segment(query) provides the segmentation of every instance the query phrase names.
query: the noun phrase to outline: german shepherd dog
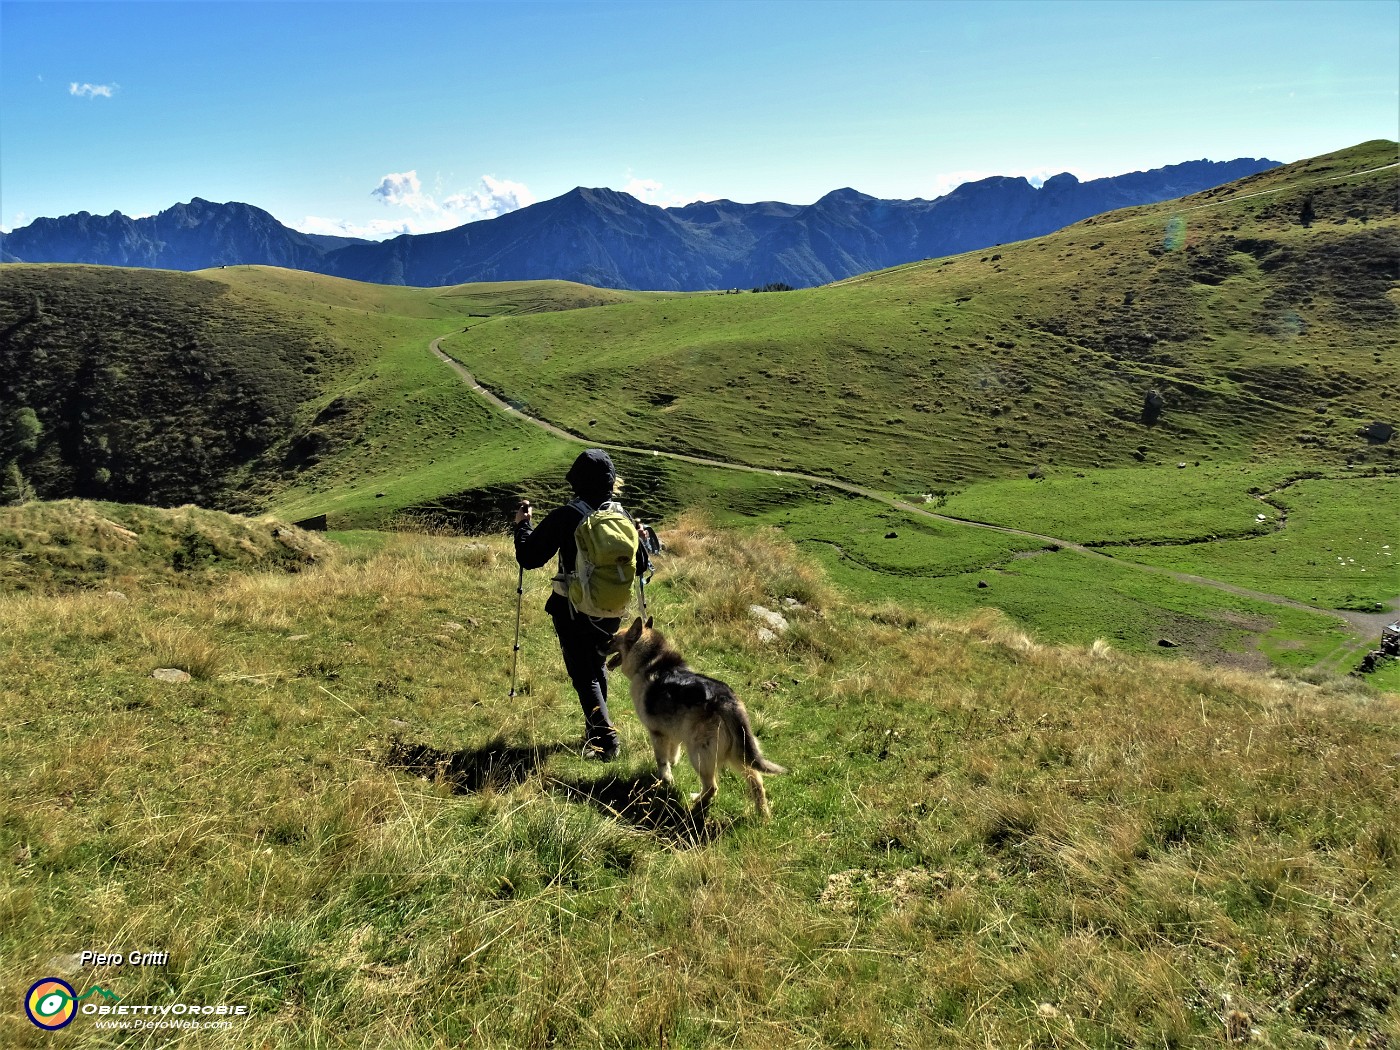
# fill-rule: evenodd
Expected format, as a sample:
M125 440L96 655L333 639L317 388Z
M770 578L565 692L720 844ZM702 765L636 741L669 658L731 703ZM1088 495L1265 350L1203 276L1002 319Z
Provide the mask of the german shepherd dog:
M719 775L726 766L733 769L746 779L759 814L766 818L771 814L761 775L786 773L784 768L764 759L743 705L727 684L693 671L659 631L652 629L652 620L637 618L627 630L618 632L610 642L608 667L621 670L630 680L630 691L637 715L651 737L660 777L668 786L673 784L672 766L677 762L683 744L704 789L692 799L701 817L717 792Z

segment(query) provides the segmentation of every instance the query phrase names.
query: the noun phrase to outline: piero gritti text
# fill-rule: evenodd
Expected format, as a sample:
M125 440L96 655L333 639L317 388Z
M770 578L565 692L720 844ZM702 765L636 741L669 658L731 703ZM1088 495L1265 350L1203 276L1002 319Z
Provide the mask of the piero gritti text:
M155 967L167 966L170 953L163 951L114 953L85 950L78 954L79 967L91 967L114 966Z

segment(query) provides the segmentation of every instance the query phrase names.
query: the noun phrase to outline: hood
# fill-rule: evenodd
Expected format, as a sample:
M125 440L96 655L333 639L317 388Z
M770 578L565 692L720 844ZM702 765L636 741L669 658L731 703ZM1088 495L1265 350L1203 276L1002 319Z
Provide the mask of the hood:
M600 449L589 449L579 455L567 473L566 478L575 495L591 503L602 502L611 496L617 476L613 462L605 451Z

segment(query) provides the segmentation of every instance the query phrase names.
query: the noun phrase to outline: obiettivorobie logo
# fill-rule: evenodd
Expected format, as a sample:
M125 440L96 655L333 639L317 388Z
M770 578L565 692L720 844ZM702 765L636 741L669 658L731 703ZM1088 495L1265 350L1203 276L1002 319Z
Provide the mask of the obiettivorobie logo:
M249 1012L248 1005L223 1003L215 1005L180 1002L166 1005L122 1003L122 997L97 984L79 995L70 983L58 977L47 977L32 984L25 996L25 1011L30 1021L42 1030L55 1031L67 1027L80 1014L93 1018L98 1028L141 1029L231 1028L234 1021L247 1018Z
M71 1023L77 1015L79 1003L95 995L99 995L112 1002L120 1002L120 997L98 985L79 996L68 982L54 977L47 977L33 984L26 995L25 1006L27 1017L38 1027L51 1031L61 1029Z

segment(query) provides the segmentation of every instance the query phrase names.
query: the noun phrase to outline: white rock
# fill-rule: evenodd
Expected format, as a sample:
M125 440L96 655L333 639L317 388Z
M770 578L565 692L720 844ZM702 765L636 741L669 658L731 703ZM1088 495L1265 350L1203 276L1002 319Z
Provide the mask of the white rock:
M763 622L772 630L780 633L788 630L789 624L784 615L757 604L749 606L750 614Z
M187 672L183 670L174 668L158 668L152 672L151 677L157 680L169 683L177 683L186 682L191 680L191 675Z

